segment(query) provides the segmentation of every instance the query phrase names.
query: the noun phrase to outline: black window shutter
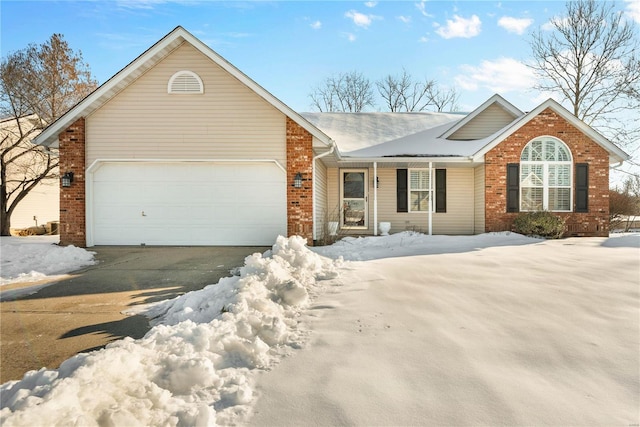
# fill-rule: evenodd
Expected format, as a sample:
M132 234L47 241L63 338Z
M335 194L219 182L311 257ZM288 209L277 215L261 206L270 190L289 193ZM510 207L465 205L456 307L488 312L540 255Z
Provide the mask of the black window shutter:
M446 169L436 169L435 180L435 212L440 213L446 213Z
M507 212L519 212L519 164L515 163L513 164L507 164Z
M407 169L397 169L397 212L408 212L408 188Z
M588 212L588 163L576 163L575 186L575 192L576 196L575 205L575 212L579 212L584 213Z

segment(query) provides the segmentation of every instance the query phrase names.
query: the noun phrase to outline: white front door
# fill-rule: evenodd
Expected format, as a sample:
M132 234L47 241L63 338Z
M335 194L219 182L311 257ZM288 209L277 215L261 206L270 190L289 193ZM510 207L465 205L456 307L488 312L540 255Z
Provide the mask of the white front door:
M360 170L341 170L341 228L361 228L365 229L368 227L367 196L367 169Z

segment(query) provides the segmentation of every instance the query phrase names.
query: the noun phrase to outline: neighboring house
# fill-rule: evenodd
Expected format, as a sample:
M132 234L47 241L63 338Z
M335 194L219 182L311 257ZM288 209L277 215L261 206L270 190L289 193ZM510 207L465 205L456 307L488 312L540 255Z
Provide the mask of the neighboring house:
M377 235L379 222L391 222L391 233L408 229L441 234L468 234L508 230L518 212L548 209L566 217L569 236L607 236L609 168L626 160L628 155L554 101L547 101L526 114L496 95L468 115L432 113L299 113L292 110L181 27L176 28L45 130L37 139L38 144L60 146L60 173L74 172L74 182L61 189L61 243L81 245L271 245L277 235L303 235L311 243L326 236L329 222L337 222L343 233Z
M36 226L45 226L49 223L59 221L59 197L60 191L57 179L45 179L38 184L29 192L27 196L18 203L11 216L11 227L12 233L18 230ZM8 118L0 121L0 133L2 137L2 149L16 142L19 138L18 119L22 128L22 132L26 134L32 132L35 126L39 124L35 115L19 118ZM17 187L24 179L24 175L30 175L30 170L38 170L38 162L42 161L41 157L28 153L8 165L6 178L9 191ZM11 157L28 150L32 143L25 141L19 146L11 150ZM9 206L14 202L16 193L8 199ZM57 168L52 172L52 176L57 176Z

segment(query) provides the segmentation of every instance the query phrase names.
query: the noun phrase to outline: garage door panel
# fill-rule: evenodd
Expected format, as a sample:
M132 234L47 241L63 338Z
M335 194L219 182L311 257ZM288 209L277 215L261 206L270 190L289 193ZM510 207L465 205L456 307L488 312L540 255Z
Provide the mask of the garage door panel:
M155 245L271 245L279 234L286 234L286 180L284 172L273 163L235 163L231 164L201 163L114 163L103 163L93 175L93 214L92 229L94 244Z

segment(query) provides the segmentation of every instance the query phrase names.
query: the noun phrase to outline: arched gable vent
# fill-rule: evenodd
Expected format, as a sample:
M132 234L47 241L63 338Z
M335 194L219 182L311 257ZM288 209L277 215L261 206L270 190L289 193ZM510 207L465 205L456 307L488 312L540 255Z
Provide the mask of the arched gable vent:
M200 94L204 93L203 83L199 76L194 72L183 70L175 73L170 79L168 85L168 93L173 94Z

